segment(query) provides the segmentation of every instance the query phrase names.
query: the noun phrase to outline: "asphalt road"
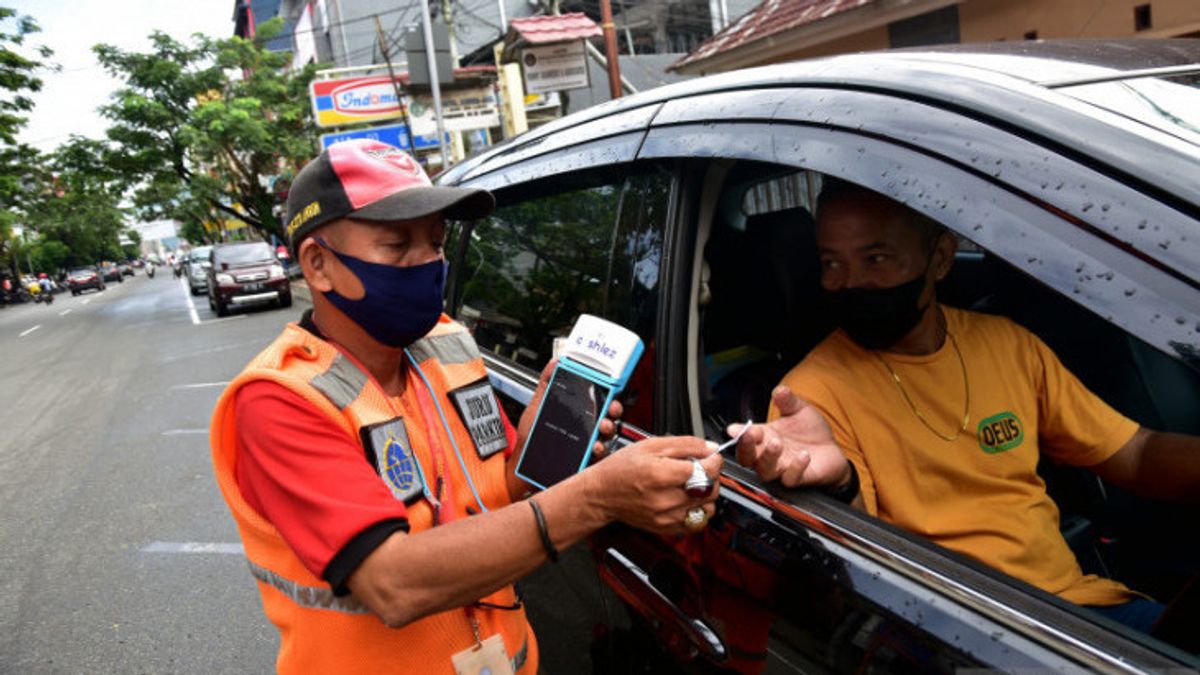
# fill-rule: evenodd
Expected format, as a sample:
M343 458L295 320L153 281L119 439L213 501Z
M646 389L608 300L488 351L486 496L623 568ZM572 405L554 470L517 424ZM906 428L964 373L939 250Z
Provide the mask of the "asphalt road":
M27 304L0 309L0 600L0 673L271 673L278 637L264 616L231 519L212 476L207 431L210 415L223 386L306 305L300 300L292 309L251 309L217 320L202 296L195 298L168 272L149 278L140 273L100 293L58 294L53 305Z

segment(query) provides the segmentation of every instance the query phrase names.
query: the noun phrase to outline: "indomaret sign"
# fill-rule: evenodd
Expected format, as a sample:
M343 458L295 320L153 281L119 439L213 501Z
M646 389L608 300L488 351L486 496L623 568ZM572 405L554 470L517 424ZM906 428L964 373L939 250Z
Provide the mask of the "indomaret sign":
M312 81L310 88L314 117L318 126L327 127L353 125L386 120L398 121L401 110L391 79L387 75ZM442 109L446 130L451 131L467 131L499 126L498 99L489 86L442 90ZM438 136L431 95L419 94L408 97L409 114L414 134Z

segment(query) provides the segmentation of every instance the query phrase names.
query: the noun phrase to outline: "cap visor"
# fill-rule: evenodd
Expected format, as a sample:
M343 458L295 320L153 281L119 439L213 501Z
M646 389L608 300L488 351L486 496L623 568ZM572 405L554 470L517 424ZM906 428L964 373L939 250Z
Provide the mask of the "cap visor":
M486 190L438 186L408 188L395 193L350 213L347 217L370 221L393 221L417 219L434 213L443 213L446 218L454 220L469 220L484 217L495 209L495 198Z

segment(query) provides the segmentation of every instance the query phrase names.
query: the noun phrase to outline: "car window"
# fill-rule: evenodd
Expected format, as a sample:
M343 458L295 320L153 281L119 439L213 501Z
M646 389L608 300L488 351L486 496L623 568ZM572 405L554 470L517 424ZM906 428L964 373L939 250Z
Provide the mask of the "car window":
M579 314L590 313L612 320L638 333L647 348L624 394L627 421L652 429L653 391L654 329L659 297L659 278L669 181L665 174L645 173L581 188L515 197L498 194L500 206L493 215L474 224L458 257L463 268L456 282L462 290L458 318L473 331L480 348L536 372L553 356L553 339L566 336Z
M743 161L728 171L702 258L708 269L706 287L698 293L703 381L699 387L706 429L715 430L734 420L765 419L771 388L833 329L821 300L813 217L809 208L826 177L820 173ZM1173 359L1122 329L1111 317L1100 317L960 232L955 234L962 243L949 276L938 286L938 300L955 307L1004 316L1027 328L1049 346L1068 369L1106 403L1145 427L1192 434L1200 433L1200 377L1185 361ZM1085 573L1113 578L1166 602L1184 590L1200 565L1200 547L1174 536L1169 525L1178 507L1142 500L1102 482L1086 470L1055 463L1044 450L1038 473L1061 512L1061 532ZM1146 637L1114 624L1112 629L1139 641ZM1071 606L1081 617L1096 618Z

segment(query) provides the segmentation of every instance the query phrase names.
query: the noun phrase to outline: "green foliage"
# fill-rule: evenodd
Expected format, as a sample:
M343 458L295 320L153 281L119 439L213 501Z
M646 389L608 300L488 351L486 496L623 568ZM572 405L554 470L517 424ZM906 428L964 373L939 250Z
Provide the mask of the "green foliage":
M11 244L12 226L18 222L16 210L21 206L23 191L30 179L30 166L36 164L37 152L30 147L17 142L16 136L27 121L25 114L33 108L33 102L29 95L40 90L42 83L35 73L44 66L41 62L23 55L13 48L25 45L25 37L40 30L36 22L29 16L19 16L10 7L0 6L0 259L5 259L10 267L12 257ZM30 49L42 58L48 58L53 52L43 47Z
M101 111L113 124L108 133L117 150L112 163L135 189L133 203L144 218L171 217L183 223L192 240L205 240L203 224L233 217L240 218L263 235L283 236L275 198L266 185L269 176L291 171L315 154L314 133L307 88L315 73L315 64L296 71L284 71L289 55L267 51L263 45L282 28L281 20L264 23L255 42L235 37L217 40L195 35L185 44L156 31L151 37L153 48L147 53L126 52L112 46L98 45L95 50L103 66L126 84Z

